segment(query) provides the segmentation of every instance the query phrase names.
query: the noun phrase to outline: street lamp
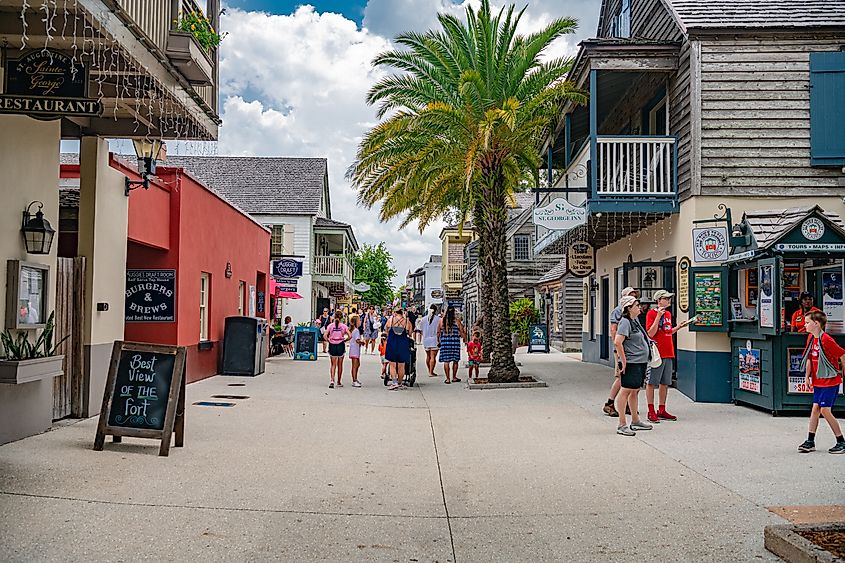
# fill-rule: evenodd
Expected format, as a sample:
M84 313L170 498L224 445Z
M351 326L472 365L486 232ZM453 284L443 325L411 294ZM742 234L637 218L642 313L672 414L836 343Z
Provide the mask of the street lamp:
M52 243L55 233L48 220L45 219L41 210L43 207L43 203L39 201L32 201L24 211L21 230L27 253L32 254L49 254ZM30 213L30 209L34 204L38 204L38 210L33 217Z
M129 196L130 191L142 186L145 190L149 188L149 176L155 176L156 170L156 161L166 157L166 148L163 142L159 139L134 139L133 144L138 160L138 173L142 176L142 181L132 181L127 177L125 180L125 195Z

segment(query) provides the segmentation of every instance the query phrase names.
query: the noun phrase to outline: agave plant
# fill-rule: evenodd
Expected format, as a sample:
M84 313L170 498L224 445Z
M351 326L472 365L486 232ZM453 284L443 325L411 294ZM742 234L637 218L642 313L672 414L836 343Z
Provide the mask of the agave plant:
M54 356L58 348L70 335L66 336L57 343L53 344L54 332L54 313L51 313L43 330L34 341L30 342L28 331L18 331L16 337L8 330L0 335L0 344L2 344L5 360L17 361Z

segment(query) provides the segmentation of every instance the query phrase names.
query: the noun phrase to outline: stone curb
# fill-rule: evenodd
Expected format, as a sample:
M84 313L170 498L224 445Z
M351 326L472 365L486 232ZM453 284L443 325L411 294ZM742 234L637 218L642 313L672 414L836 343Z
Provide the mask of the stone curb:
M790 563L841 563L844 561L795 532L799 530L814 531L845 530L845 523L832 523L830 524L780 525L766 526L764 530L764 544L767 550Z
M468 389L506 389L529 388L544 388L548 387L547 383L541 380L537 380L533 382L500 383L492 383L480 384L472 383L468 381L466 387Z

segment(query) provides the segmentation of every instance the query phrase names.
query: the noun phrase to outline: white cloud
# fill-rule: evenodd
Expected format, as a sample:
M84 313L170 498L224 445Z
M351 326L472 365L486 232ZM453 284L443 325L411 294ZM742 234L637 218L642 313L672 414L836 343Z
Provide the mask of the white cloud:
M355 193L344 176L364 132L376 122L374 109L365 104L366 92L386 71L370 66L374 56L390 47L390 38L399 32L410 29L424 30L435 26L437 10L449 10L462 15L465 5L447 0L370 0L366 9L363 29L341 15L317 12L312 6L304 5L288 16L230 9L223 18L222 27L229 34L222 43L220 68L223 123L217 152L222 155L323 156L328 157L333 217L352 224L360 243L385 242L394 259L397 285L404 283L405 274L423 264L430 254L440 254L440 224L433 225L421 235L414 226L398 231L396 220L385 225L378 222L378 210L367 210L357 206ZM522 31L533 31L554 17L567 13L564 7L588 4L571 0L543 0L532 2L523 24ZM555 46L554 54L574 53L575 38L567 38ZM594 16L585 35L592 35Z

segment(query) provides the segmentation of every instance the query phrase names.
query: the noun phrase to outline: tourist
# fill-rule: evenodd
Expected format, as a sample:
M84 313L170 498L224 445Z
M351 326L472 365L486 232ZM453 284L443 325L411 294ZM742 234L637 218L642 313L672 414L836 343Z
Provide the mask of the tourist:
M614 379L610 390L610 394L608 399L603 407L603 412L611 417L618 417L614 404L620 390L621 381L618 366L618 361L614 361ZM615 341L616 333L619 321L622 317L622 312L619 305L610 312L610 341L612 345ZM638 292L631 287L625 287L620 294L620 300L627 296L631 296L638 297Z
M386 349L387 334L383 331L380 336L380 341L378 347L378 351L380 356L382 368L381 371L381 377L385 382L385 386L387 383L388 376L387 371L387 361L385 357Z
M361 346L365 341L361 338L361 334L359 328L360 320L357 315L353 315L350 320L350 341L349 356L351 360L352 387L362 387L358 379L358 373L360 365Z
M472 333L472 340L467 344L468 362L468 374L469 380L473 380L479 378L479 371L483 353L482 349L481 334L478 330Z
M617 434L628 436L634 436L637 430L651 430L653 426L640 420L638 410L638 392L644 382L649 359L649 344L645 329L641 325L638 319L641 310L639 300L632 295L627 295L620 300L620 306L623 317L619 320L614 341L618 360L617 364L620 374L620 382L621 388L618 394L616 408L619 419ZM628 425L625 410L626 405L630 410L632 424Z
M456 318L456 312L454 307L450 305L447 307L445 315L441 320L438 327L438 335L440 362L444 364L445 380L446 385L452 382L459 382L462 380L458 376L458 370L461 353L461 341L466 339L463 327L459 319Z
M418 324L419 314L418 316L416 305L411 305L407 313L407 318L411 325L412 329L412 336L415 342L418 342L417 337L418 332L417 330L419 325Z
M439 348L437 336L441 318L438 312L438 308L436 304L432 304L429 310L429 314L420 318L420 328L422 336L422 344L425 350L426 358L426 366L428 370L429 377L437 377L435 372L437 361L437 356Z
M800 308L794 312L792 316L790 326L792 332L805 333L807 332L804 322L806 315L813 311L820 311L814 305L813 295L808 292L802 292L800 296Z
M323 335L323 331L328 324L331 317L329 315L329 308L324 308L321 316L316 321L317 326L320 330L320 339L322 342L322 350L324 354L327 353L328 342Z
M807 342L802 359L801 366L805 373L805 385L813 388L813 403L809 423L808 439L798 447L799 452L805 453L815 451L815 436L820 416L824 417L836 438L836 444L827 451L833 454L845 454L845 443L840 426L832 412L843 379L841 369L845 364L845 349L841 348L832 337L825 332L827 317L824 312L816 310L809 313L805 318L804 324L808 333Z
M346 351L345 342L349 339L350 335L348 326L342 322L343 314L339 309L335 314L334 321L326 326L323 330L324 341L328 343L329 353L331 362L330 367L330 373L331 381L328 388L335 388L335 375L337 379L337 387L343 387L342 382L343 362Z
M654 293L657 308L648 311L646 317L646 324L648 336L655 341L662 360L661 365L657 367L651 367L648 374L646 389L646 393L648 405L648 420L653 423L658 423L662 420L676 421L677 417L666 411L666 403L669 385L671 385L675 361L675 350L672 336L680 330L695 321L695 316L673 328L671 312L667 310L671 305L671 298L675 295L665 290L659 290ZM654 401L654 387L659 386L659 407L655 412Z
M385 326L387 337L385 355L391 375L391 382L387 389L394 390L402 388L406 365L410 360L410 343L413 327L409 321L405 318L401 309L397 308L390 317Z
M284 349L289 355L293 356L293 347L295 339L295 327L290 316L286 316L284 320L284 325L282 328L282 344Z
M373 306L369 306L363 318L363 338L365 342L364 348L365 352L368 348L371 354L375 353L376 342L378 338L378 327L375 326L378 321L375 313L375 309Z

